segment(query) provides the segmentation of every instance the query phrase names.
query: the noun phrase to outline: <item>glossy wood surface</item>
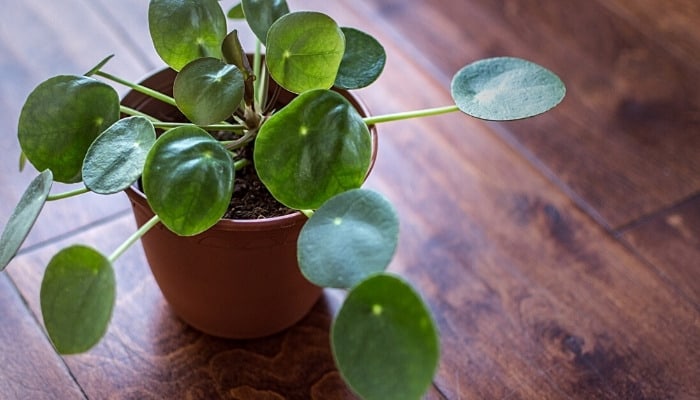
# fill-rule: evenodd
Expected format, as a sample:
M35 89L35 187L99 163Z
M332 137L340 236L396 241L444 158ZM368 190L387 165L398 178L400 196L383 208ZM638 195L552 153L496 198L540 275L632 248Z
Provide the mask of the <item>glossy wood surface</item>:
M358 93L375 115L449 104L449 80L459 67L482 56L509 55L531 59L557 72L568 85L567 98L556 110L534 119L509 123L487 123L456 114L380 125L379 159L366 186L384 193L398 208L402 225L398 254L389 269L411 280L432 308L441 332L441 363L426 399L700 399L700 73L700 3L692 0L562 0L363 0L349 1L289 0L291 8L328 11L341 23L370 32L384 44L389 58L384 74L373 86ZM86 196L48 204L23 249L0 278L0 399L354 399L334 367L327 335L343 293L328 291L305 319L284 333L257 340L233 341L212 338L187 327L171 313L149 272L141 247L133 247L117 262L118 300L110 328L103 342L84 355L57 357L43 331L37 297L42 273L49 258L65 244L87 243L109 253L135 229L126 196ZM107 54L115 54L108 71L136 81L161 65L147 37L147 0L53 0L4 1L0 22L0 226L4 223L35 171L17 172L16 123L22 103L33 87L51 75L84 72Z

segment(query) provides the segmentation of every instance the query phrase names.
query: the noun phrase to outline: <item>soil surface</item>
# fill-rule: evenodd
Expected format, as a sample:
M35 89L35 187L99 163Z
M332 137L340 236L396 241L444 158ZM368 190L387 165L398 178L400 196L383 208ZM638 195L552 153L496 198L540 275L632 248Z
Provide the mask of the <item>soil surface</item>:
M258 177L254 167L252 163L235 173L234 190L229 208L224 217L228 219L260 219L286 215L294 212L294 210L288 208L280 203L274 198L263 184ZM243 156L249 160L253 159L250 149L247 150Z

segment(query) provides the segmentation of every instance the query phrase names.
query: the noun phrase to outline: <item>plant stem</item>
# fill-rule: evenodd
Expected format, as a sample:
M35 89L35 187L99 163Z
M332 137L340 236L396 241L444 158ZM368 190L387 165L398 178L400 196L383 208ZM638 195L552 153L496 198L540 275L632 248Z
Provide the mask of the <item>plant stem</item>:
M245 129L242 125L226 124L199 125L195 125L191 123L160 122L153 122L154 128L169 129L181 126L197 126L205 130L214 131L223 131L240 132Z
M86 193L90 191L87 187L83 187L78 189L66 192L48 196L45 201L54 201L72 197Z
M368 125L414 118L444 114L452 112L459 111L459 109L455 104L450 106L440 107L420 110L375 116L364 118L363 121Z
M160 222L160 218L156 215L148 221L142 226L123 243L107 258L112 263L123 254L126 250L143 236L153 227Z
M262 109L263 105L261 103L263 95L262 90L262 81L261 77L262 63L262 44L260 40L256 38L256 46L253 59L253 72L256 78L256 82L254 82L254 102L258 109Z
M103 71L96 71L95 74L109 80L119 83L139 92L154 98L172 106L176 106L175 100L171 97L157 91L135 83L127 81L123 79L105 72Z
M160 123L161 121L149 115L142 112L126 106L122 105L120 105L120 112L131 116L138 116L143 117L148 119L153 123Z
M243 168L250 164L250 161L247 159L241 159L234 162L234 170L237 171L238 171Z

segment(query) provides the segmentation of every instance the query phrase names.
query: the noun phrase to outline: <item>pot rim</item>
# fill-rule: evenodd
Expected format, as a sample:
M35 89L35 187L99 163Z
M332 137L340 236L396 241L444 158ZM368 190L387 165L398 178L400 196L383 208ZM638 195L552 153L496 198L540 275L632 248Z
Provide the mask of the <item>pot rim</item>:
M295 211L291 213L281 216L261 218L262 219L234 219L222 218L214 225L208 229L229 230L246 230L253 231L267 228L293 226L307 219L306 215L299 211ZM370 164L364 179L366 179L373 170L375 164L378 152L378 135L376 125L368 125L371 141L371 153ZM371 114L365 102L358 96L352 93L348 90L339 90L340 92L347 94L346 98L353 104L362 117L369 117ZM142 205L147 207L152 210L145 195L140 189L136 181L125 190L129 198L138 200ZM137 81L142 82L164 72L169 71L176 72L168 67L155 69L148 73ZM120 102L124 100L134 90L130 90L122 97ZM338 90L338 89L333 88L330 90Z

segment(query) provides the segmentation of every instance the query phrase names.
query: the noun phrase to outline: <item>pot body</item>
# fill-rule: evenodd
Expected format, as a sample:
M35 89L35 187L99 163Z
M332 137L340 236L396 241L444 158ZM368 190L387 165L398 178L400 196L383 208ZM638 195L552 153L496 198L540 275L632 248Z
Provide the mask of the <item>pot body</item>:
M257 220L222 220L205 232L195 236L183 237L176 235L160 224L149 231L141 240L150 268L161 291L175 313L194 328L215 336L239 339L261 337L278 332L294 324L306 315L322 294L322 289L308 282L301 273L297 263L296 242L306 217L298 212L286 216ZM163 121L178 120L181 115L177 109L133 91L124 96L122 104L147 113ZM131 202L137 224L141 226L154 215L143 193L135 185L125 191ZM141 84L172 95L172 84L175 74L173 70L163 70L144 80ZM365 107L348 94L344 94L362 114L367 115ZM376 153L376 132L372 130L374 147L372 164Z

